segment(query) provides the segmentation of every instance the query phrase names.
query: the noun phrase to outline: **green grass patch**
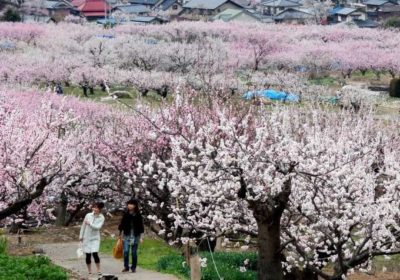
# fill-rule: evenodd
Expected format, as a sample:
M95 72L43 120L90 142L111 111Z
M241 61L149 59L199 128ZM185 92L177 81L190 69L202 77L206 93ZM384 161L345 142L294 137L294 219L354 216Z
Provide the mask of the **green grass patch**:
M68 275L63 269L52 264L48 258L42 257L14 257L8 256L4 254L0 254L0 279L7 280L27 280L25 279L34 280L68 280Z
M5 254L6 254L7 250L7 243L8 243L6 238L5 236L1 236L0 234L0 255Z
M0 236L0 279L5 280L27 280L25 279L34 280L67 280L68 276L66 272L61 268L57 266L53 265L49 259L45 257L34 257L36 256L28 257L16 257L7 255L7 238L4 236Z
M179 256L181 255L180 251L175 248L168 245L163 240L155 239L144 239L143 243L139 244L138 251L138 266L148 269L153 270L157 270L158 265L158 261L163 257L168 256ZM114 244L117 240L108 238L101 242L100 252L106 254L112 254Z
M257 253L227 252L219 252L214 254L214 260L220 276L224 279L237 280L253 280L257 278ZM188 267L184 262L185 261L183 256L165 256L160 259L158 265L158 270L162 272L178 275L185 279L190 279L190 271ZM218 275L214 266L211 255L210 253L200 253L201 258L207 258L207 266L202 268L202 280L210 280L219 279ZM244 262L247 258L249 261L245 272L241 272L239 267L245 267Z
M309 82L314 85L329 86L333 86L337 84L337 80L335 78L327 76L328 77L321 77L313 79L310 79Z
M124 97L117 99L129 105L135 105L138 99L152 106L156 106L161 104L165 100L155 92L151 91L143 98L138 91L133 88L129 87L111 86L109 91L112 93L116 91L123 91L128 93L131 97ZM88 89L87 93L88 97L84 95L81 87L71 86L67 87L63 87L64 94L68 95L72 95L83 99L84 100L91 100L108 104L125 106L116 100L112 100L102 101L102 98L108 97L108 94L97 87L94 88L93 94L92 95ZM168 102L172 100L172 96L170 93L167 97Z
M33 256L31 257L16 257L7 255L7 240L5 236L0 236L0 279L5 280L67 280L68 276L66 272L61 268L52 264L48 258L40 256L40 257Z
M395 255L385 258L387 257L381 256L375 257L373 260L373 266L376 271L382 271L383 268L385 268L388 270L386 271L397 272L399 271L400 261L400 254L397 255Z

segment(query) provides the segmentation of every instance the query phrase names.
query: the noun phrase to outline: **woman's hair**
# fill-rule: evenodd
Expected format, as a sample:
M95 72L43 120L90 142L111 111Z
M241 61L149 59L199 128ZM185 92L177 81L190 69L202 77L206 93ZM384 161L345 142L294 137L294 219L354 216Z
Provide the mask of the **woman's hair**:
M136 213L140 213L139 203L137 199L131 199L127 201L127 205L134 205L135 207L135 209L134 209Z
M93 207L95 207L101 210L102 209L104 208L104 203L102 202L94 202L93 205Z

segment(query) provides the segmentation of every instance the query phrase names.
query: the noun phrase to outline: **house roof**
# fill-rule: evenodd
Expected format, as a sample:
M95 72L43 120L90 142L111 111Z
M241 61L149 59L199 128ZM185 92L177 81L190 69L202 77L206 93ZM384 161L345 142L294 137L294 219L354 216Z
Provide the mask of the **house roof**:
M251 14L262 22L265 23L273 23L275 22L272 16L266 15L260 13L254 9L250 8L249 7L246 11Z
M102 0L86 0L85 3L84 3L77 8L77 10L83 12L86 17L88 13L92 13L91 14L95 13L97 14L92 16L97 16L100 12L104 17L105 10L109 10L111 8L106 1Z
M214 17L213 19L216 20L220 19L221 20L225 21L229 21L242 14L246 12L248 14L256 19L259 19L255 17L250 13L245 10L231 9L226 9L226 10L221 12L215 16Z
M308 9L294 8L289 8L281 12L274 17L275 20L286 20L307 19L313 17L313 13Z
M72 6L74 7L78 7L85 3L85 0L72 0L71 3Z
M184 8L197 9L195 8L200 9L213 10L226 3L227 2L229 2L233 4L239 6L237 7L242 7L242 5L231 0L192 0L190 1L184 5Z
M168 9L178 1L176 0L167 0L163 1L160 5L161 9L165 11L166 10Z
M133 14L146 13L151 11L147 6L143 5L122 5L114 8L113 10L119 10L124 13L127 14Z
M337 11L336 10L336 14L341 15L348 15L353 13L359 10L355 8L353 8L345 7L341 9Z
M69 8L73 6L68 2L64 1L63 1L44 1L42 5L44 7L42 8L51 9Z
M395 12L400 12L400 5L394 5L392 6L385 6L380 8L379 11L380 12L386 13Z
M381 6L391 1L387 0L366 0L368 1L364 1L363 4L371 6Z
M155 5L161 0L130 0L128 1L132 4L150 5Z
M252 13L246 10L232 9L227 9L223 11L215 16L214 19L216 20L220 19L224 21L229 21L244 13L254 18L255 19L260 20L260 18L259 18Z
M263 2L262 5L268 7L297 7L302 6L297 2L296 2L288 0L268 0L270 1Z
M338 6L333 8L328 11L329 15L348 15L353 13L357 11L360 12L360 10L356 8L346 7L342 7Z

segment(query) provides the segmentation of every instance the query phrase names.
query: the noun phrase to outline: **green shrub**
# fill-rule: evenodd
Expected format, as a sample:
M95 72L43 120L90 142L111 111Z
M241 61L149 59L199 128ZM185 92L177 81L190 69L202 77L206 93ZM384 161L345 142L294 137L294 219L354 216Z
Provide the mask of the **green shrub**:
M384 24L384 28L400 28L400 18L396 17L391 17L389 18L388 18Z
M7 250L7 240L5 236L0 236L0 255L5 254Z
M18 12L12 9L8 9L4 14L1 19L3 21L15 22L19 22L21 21L21 17Z
M3 254L0 257L0 279L8 280L27 280L25 279L34 280L67 280L68 278L67 274L59 267L53 265L48 258L42 257L14 257Z
M222 278L232 280L252 280L256 279L257 259L257 254L255 253L218 252L220 253L214 253L214 259L220 275ZM158 263L158 270L167 273L178 275L189 278L190 274L190 271L187 265L183 266L184 258L183 256L163 256ZM219 278L215 270L211 255L210 253L200 253L201 258L207 258L207 267L202 268L202 280L214 280ZM244 266L245 259L249 259L249 263L246 267L246 272L241 272L239 267Z
M391 97L395 97L400 98L400 79L396 78L395 78L391 80L390 84L389 93Z

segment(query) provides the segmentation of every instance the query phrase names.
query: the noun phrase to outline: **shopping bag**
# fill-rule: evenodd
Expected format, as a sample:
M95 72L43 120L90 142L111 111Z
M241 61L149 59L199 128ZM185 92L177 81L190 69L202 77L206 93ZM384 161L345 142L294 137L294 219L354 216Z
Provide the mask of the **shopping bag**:
M117 259L121 259L123 256L123 242L122 238L118 238L113 248L113 257Z
M77 258L81 258L83 255L82 243L80 243L80 244L77 250L76 249Z

